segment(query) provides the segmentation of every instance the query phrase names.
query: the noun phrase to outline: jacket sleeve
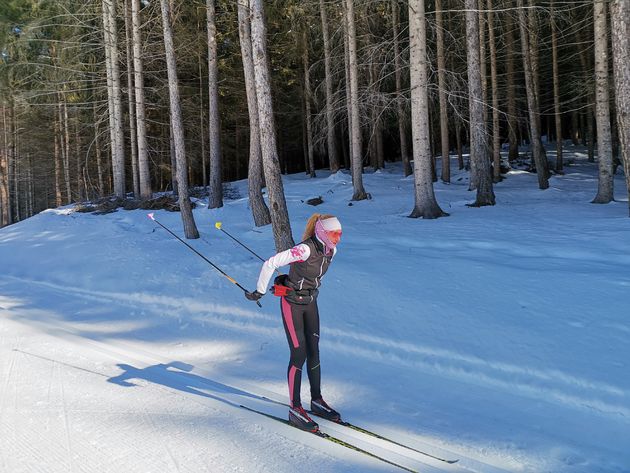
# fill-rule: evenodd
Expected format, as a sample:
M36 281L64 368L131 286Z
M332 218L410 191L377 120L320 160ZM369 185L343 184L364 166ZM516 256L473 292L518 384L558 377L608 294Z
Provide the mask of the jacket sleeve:
M301 262L307 260L310 255L310 249L308 245L301 243L301 244L282 252L276 254L263 263L257 284L256 290L261 294L265 294L267 290L268 284L275 270L283 266L297 262Z

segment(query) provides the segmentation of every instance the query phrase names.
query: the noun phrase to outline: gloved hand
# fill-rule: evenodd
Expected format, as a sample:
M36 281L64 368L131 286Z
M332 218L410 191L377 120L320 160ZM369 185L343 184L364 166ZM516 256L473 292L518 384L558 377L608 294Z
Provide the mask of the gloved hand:
M256 290L252 292L245 291L245 296L248 300L257 302L260 298L262 298L264 294L261 293Z

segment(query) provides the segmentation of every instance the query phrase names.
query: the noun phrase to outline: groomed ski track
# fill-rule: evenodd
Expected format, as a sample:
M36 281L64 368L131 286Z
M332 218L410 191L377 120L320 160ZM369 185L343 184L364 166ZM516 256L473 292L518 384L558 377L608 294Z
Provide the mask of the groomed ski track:
M28 314L23 317L8 299L0 299L0 377L3 394L0 409L0 471L16 473L107 472L200 472L245 471L250 472L284 470L330 472L370 472L391 471L395 468L343 447L239 408L241 404L283 417L287 414L284 407L259 398L263 396L279 400L281 394L198 371L184 360L169 360L139 342L113 341L102 336L86 337L84 325ZM460 460L456 465L445 464L330 422L318 420L324 431L368 451L421 472L471 472L498 473L507 471L443 446L429 443L412 434L396 435L396 440L438 455ZM103 295L88 294L44 283L13 279L13 283L27 284L35 290L68 294L75 298L85 297L86 304L97 297L103 303ZM350 420L378 431L379 427L362 418ZM269 448L280 452L271 464L268 459ZM391 425L382 432L394 436ZM43 442L40 437L50 438L51 442Z

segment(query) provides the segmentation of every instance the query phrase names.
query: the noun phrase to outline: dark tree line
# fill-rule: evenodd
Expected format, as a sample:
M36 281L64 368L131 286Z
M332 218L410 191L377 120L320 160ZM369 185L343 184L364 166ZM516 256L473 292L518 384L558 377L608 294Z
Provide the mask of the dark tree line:
M210 208L223 205L222 183L247 177L253 218L257 226L272 223L278 248L292 244L280 174L303 171L314 177L318 168L347 169L352 175L355 200L370 197L361 176L366 165L376 169L401 159L405 175L414 174L416 202L410 216L432 219L443 215L432 189L441 160L440 179L449 183L451 166L470 166L470 189L476 192L474 206L495 205L493 185L501 179L501 149L509 161L528 161L541 189L546 189L551 172L563 172L563 141L586 145L593 161L596 148L600 179L594 202L605 203L613 200L613 172L622 163L628 182L629 110L629 6L625 0L411 0L284 0L265 2L254 0L86 0L6 0L0 7L0 226L11 224L48 207L109 197L149 199L158 191L173 191L178 195L187 238L197 236L188 197L191 187L207 189ZM548 160L542 138L556 143L556 159Z

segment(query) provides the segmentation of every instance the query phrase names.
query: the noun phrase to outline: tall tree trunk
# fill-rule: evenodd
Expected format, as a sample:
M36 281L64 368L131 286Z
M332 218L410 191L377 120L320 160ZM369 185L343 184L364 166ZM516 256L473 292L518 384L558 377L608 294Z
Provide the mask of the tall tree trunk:
M456 119L455 124L455 130L456 144L458 160L458 169L462 171L465 167L463 155L462 131L462 125L460 119Z
M26 212L25 218L29 218L34 214L33 209L34 192L33 191L33 164L31 154L27 152L27 168L26 177L27 181L26 188L27 199L26 206Z
M14 124L15 110L14 103L12 97L9 100L8 129L7 135L8 139L7 143L7 157L6 166L7 164L6 180L8 199L7 198L8 220L7 224L11 224L17 221L15 218L15 210L17 206L16 190L14 183L16 154L15 131L15 122Z
M556 19L554 16L554 0L550 0L550 15L552 42L552 65L553 83L554 105L554 114L556 141L556 163L555 170L560 174L563 170L563 155L562 157L563 147L562 124L561 118L560 89L558 59L558 44Z
M115 8L116 2L112 0L103 0L104 43L106 55L106 67L108 87L108 93L110 97L110 124L112 144L112 167L114 183L114 194L121 198L125 198L125 158L122 111L122 100L118 52L118 45Z
M74 129L76 152L76 174L77 197L76 196L77 201L83 200L84 193L86 195L83 191L81 164L82 159L81 156L81 135L79 131L79 112L77 109L75 120L75 131Z
M19 133L19 129L16 109L13 101L11 101L11 134L12 138L11 145L11 151L9 165L9 174L12 179L13 195L13 203L12 207L14 212L14 221L17 222L22 221L20 208L21 200L19 189L20 176L19 145L18 137Z
M98 193L98 197L101 198L104 196L105 192L103 173L102 159L100 143L100 121L97 116L96 109L96 100L93 103L94 137L94 146L96 158L97 171Z
M218 92L219 87L218 82L218 65L216 31L215 12L215 0L207 0L207 23L208 45L208 70L209 92L209 156L210 168L209 177L210 179L208 208L219 208L223 206L222 175L221 138Z
M294 245L281 176L276 141L275 123L271 93L270 73L268 67L266 40L266 30L263 0L250 0L251 18L251 32L254 72L259 117L260 135L264 174L271 208L271 217L276 249L280 251L288 249Z
M302 61L304 78L303 91L305 114L305 132L306 137L305 141L307 160L307 172L312 178L316 177L315 168L313 142L312 119L311 115L312 111L311 104L312 93L311 89L309 56L308 47L309 49L307 32L308 30L308 26L306 26L303 32L302 43L303 41Z
M322 31L324 55L326 93L326 113L327 145L330 170L334 173L340 169L340 166L336 143L334 114L333 103L333 77L331 65L331 52L328 19L325 1L320 0L320 13L322 25Z
M394 56L395 78L396 108L399 134L401 158L403 165L403 170L405 177L411 175L413 171L411 167L408 148L407 128L406 125L407 122L404 109L404 100L402 94L402 67L400 57L400 43L399 39L400 29L400 24L398 0L391 0L392 8L392 22L394 41Z
M72 197L70 173L70 144L69 121L67 105L65 93L63 91L61 95L62 101L62 110L63 114L62 121L62 127L64 139L64 148L65 150L63 163L64 177L66 187L67 203L72 202Z
M137 123L135 105L134 70L134 64L132 50L132 37L131 28L132 18L131 7L128 3L135 0L124 0L125 39L127 66L128 111L129 115L130 137L131 160L132 168L132 179L134 196L135 200L140 198L139 170L138 166Z
M200 102L199 119L199 129L201 158L202 166L201 165L202 173L202 185L205 189L208 185L208 175L209 171L207 162L206 149L206 141L207 136L205 130L205 111L204 96L203 73L203 61L200 52L198 55L199 97Z
M588 147L588 162L594 162L595 136L595 126L594 122L595 108L594 104L596 100L591 90L585 97L584 117L586 121L586 133L584 133L585 142ZM577 30L576 37L579 50L580 61L582 66L582 70L590 77L593 70L592 58L589 52L588 41L581 27Z
M344 155L346 169L352 170L353 143L352 140L352 99L351 94L350 71L349 37L348 32L347 9L347 0L342 0L343 8L343 19L344 55L345 83L346 110L347 112L347 129L348 147L344 146L344 150L348 149L348 153Z
M515 55L514 24L511 12L508 12L506 16L506 63L507 109L508 138L509 142L508 160L511 162L518 159L518 128L519 128L515 93ZM512 0L508 0L507 5L509 8L512 4Z
M249 0L237 0L238 6L239 37L243 64L249 119L250 139L248 173L248 194L255 225L259 227L271 223L271 215L262 195L263 181L262 156L261 152L259 119L255 83L249 11Z
M379 110L377 94L379 93L378 88L378 75L375 64L368 65L369 86L372 104L370 108L370 133L368 141L369 164L375 170L379 170L378 141L378 136L380 132L379 127Z
M614 200L613 187L613 171L612 144L610 122L609 94L608 83L609 79L608 66L607 22L606 7L607 0L594 0L594 31L595 65L597 143L599 176L598 183L598 191L593 203L608 203Z
M167 71L169 83L169 95L171 126L173 137L177 167L177 176L179 205L186 239L195 239L200 237L193 217L191 203L189 198L188 189L187 163L185 151L185 145L177 73L172 31L170 20L170 8L167 0L160 0L161 4L164 43L166 56Z
M495 196L493 191L492 178L486 135L486 123L484 119L484 107L480 64L479 25L478 15L475 9L477 0L465 0L466 16L467 62L469 97L470 135L470 153L471 169L475 169L476 179L476 200L473 206L495 205Z
M484 120L486 123L486 128L487 130L488 116L488 99L487 94L488 90L487 69L486 35L486 28L485 1L483 0L477 0L479 31L479 59L481 75L481 84L483 108Z
M363 200L370 197L368 193L364 189L362 176L363 168L361 127L359 114L358 73L357 50L354 4L354 0L345 0L346 6L347 37L348 41L349 63L349 75L352 116L350 133L352 144L352 178L354 190L352 200Z
M429 136L429 116L427 62L425 4L424 0L409 0L409 7L410 74L412 131L414 169L414 189L415 205L409 217L431 219L441 217L446 215L439 206L434 193L432 175L432 160Z
M6 108L4 104L2 106L2 123L3 131L2 135L3 141L2 149L0 155L0 228L10 224L10 200L8 182L8 156L9 152L8 129L6 118Z
M54 164L55 186L55 205L59 208L62 204L62 191L61 187L62 173L62 140L61 129L59 119L59 114L55 112L53 120L54 138Z
M537 96L534 89L535 86L530 55L529 35L527 29L527 18L525 9L523 4L523 0L517 0L517 4L519 11L519 21L524 70L529 116L530 137L533 157L535 163L539 186L540 190L549 188L548 177L548 167L547 160L542 147L539 126L539 108L537 100Z
M611 0L610 6L611 26L611 38L613 61L613 68L615 92L615 101L616 115L620 145L620 152L623 163L628 195L630 217L630 38L630 3L626 0Z
M540 109L540 83L539 72L540 68L539 51L540 46L539 35L539 27L538 16L535 3L535 0L528 0L527 16L528 18L529 49L532 77L532 86L538 108L537 112L538 128L542 135L542 129Z
M140 199L145 200L152 198L152 190L147 147L147 139L145 109L144 74L142 55L142 40L140 27L141 23L140 15L139 0L131 0L133 46L132 50L133 60L135 109L137 140L138 162L138 172L140 192Z
M501 159L500 152L501 144L500 140L499 97L499 91L497 67L497 57L495 35L494 9L492 0L487 0L487 21L489 26L488 31L489 35L488 40L490 52L491 80L492 108L492 147L493 179L495 183L501 181Z
M450 183L449 135L448 124L448 115L446 91L446 62L444 48L444 27L442 5L442 0L435 0L436 20L436 43L437 57L440 119L441 152L442 158L441 178L443 182Z

